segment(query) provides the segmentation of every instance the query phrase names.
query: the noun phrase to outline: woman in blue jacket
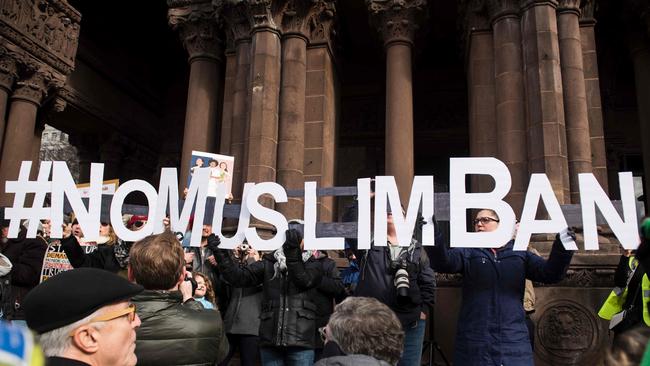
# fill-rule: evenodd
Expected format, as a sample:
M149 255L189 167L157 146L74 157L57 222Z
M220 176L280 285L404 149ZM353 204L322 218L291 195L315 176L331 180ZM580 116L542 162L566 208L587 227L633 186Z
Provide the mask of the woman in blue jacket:
M457 329L454 357L454 365L533 365L534 361L522 303L525 287L525 280L529 279L536 282L551 283L559 282L564 276L572 259L572 252L565 249L557 236L549 258L545 259L528 251L513 251L514 239L499 249L473 248L456 248L450 249L443 245L428 247L432 264L435 270L446 273L463 273L462 292L463 296ZM474 221L475 231L495 231L499 225L499 218L493 210L486 209L479 211Z

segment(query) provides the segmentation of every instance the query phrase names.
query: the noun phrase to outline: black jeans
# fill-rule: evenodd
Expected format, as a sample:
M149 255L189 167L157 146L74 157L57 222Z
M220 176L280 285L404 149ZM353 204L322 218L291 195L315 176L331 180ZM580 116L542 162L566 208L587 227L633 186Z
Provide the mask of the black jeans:
M226 357L218 366L228 366L236 351L239 350L239 355L242 366L252 366L260 364L259 354L259 337L252 335L229 334L227 336L230 346L229 351Z

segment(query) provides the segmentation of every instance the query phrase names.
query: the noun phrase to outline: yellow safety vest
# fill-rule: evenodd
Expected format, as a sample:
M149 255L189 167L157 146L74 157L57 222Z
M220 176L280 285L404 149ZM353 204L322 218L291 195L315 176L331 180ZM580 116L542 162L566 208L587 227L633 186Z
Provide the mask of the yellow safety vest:
M599 317L610 321L614 315L622 311L628 293L628 289L627 287L617 295L617 291L612 291L602 306L598 313ZM650 326L650 313L648 309L648 304L650 301L650 280L645 273L642 279L642 294L643 316L644 323L648 326ZM628 262L628 264L631 270L635 270L637 266L638 262L632 255Z

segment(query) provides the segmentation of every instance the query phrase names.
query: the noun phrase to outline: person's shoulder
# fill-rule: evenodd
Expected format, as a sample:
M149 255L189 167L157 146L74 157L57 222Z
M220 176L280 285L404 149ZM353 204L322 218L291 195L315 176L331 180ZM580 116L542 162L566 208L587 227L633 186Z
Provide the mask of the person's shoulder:
M367 355L355 354L351 354L353 355L337 356L322 359L315 363L315 366L389 366L389 363L379 360Z

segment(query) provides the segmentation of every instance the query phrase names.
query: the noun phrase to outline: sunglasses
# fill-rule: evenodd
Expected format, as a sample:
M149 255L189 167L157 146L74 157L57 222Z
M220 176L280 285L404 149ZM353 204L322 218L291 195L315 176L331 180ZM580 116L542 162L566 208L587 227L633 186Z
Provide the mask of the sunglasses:
M500 220L489 217L481 217L473 220L473 224L476 225L477 225L480 223L484 225L485 225L491 222L496 222L497 224Z
M133 323L135 321L136 313L136 305L132 303L128 307L121 309L109 312L99 316L90 319L86 324L86 325L97 322L103 322L113 320L119 318L123 316L128 316L129 323ZM76 329L70 332L69 336L74 336Z
M138 228L142 226L147 222L145 221L136 221L133 223L134 227Z

